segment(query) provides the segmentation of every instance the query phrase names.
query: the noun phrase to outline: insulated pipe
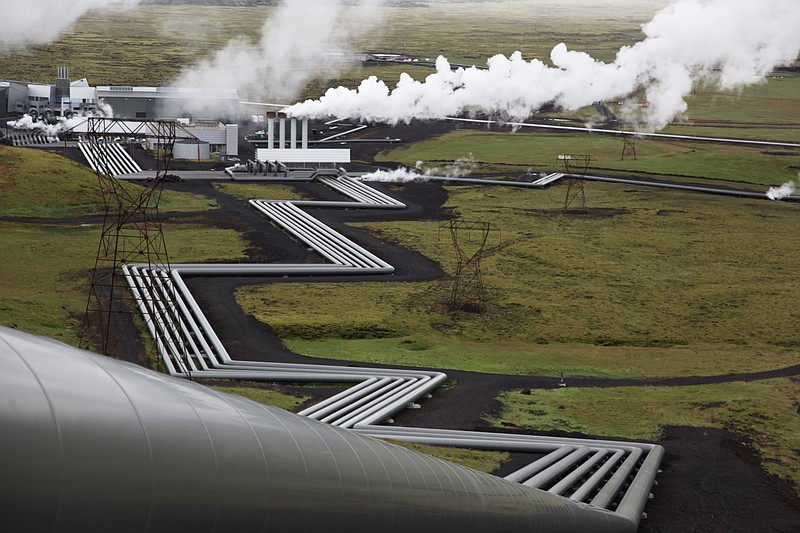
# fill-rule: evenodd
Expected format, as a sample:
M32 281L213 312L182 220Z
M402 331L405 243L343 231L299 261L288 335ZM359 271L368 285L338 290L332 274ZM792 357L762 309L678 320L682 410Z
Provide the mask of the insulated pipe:
M128 265L123 265L121 270L134 296L134 298L152 338L156 340L157 348L160 355L166 352L161 342L159 337L156 333L155 325L145 304L144 298L140 291L132 273ZM170 374L175 374L175 370L169 358L164 358Z
M547 455L520 469L504 477L508 481L518 482L521 483L537 473L541 471L574 451L576 447L570 446L564 446L556 449Z
M355 200L360 203L371 204L380 204L380 202L376 202L371 198L354 188L345 186L340 183L337 183L337 178L320 180L320 182L333 188L339 192Z
M415 379L406 379L401 381L397 381L398 386L391 388L394 390L387 391L387 395L381 398L376 402L366 405L343 417L336 420L333 425L346 428L350 428L365 419L379 410L396 406L398 410L403 408L407 403L399 398L405 398L409 389L414 388L417 383Z
M607 129L570 126L549 125L536 123L502 122L493 120L446 117L446 120L486 124L500 124L514 128L526 127L574 131L589 133L601 133L622 136L651 137L656 138L679 139L685 140L739 144L746 144L760 146L772 146L798 148L800 147L800 143L793 143L726 138L682 135L674 134L654 133Z
M557 446L569 444L576 445L582 445L592 447L607 447L620 449L627 452L636 449L641 449L644 451L649 451L660 446L647 443L620 442L618 441L555 437L548 436L534 435L502 434L505 439L517 441L533 441L545 443L551 443ZM488 435L495 435L491 433L475 431L453 430L434 429L426 428L402 428L406 431L422 434L452 435L462 435L477 440L484 438ZM391 430L394 428L385 428Z
M426 381L425 385L416 390L417 395L407 395L400 401L407 403L412 400L424 395L441 385L447 378L446 374L439 373ZM399 405L388 405L381 410L376 412L368 419L364 419L360 424L377 424L388 418L403 408L403 402Z
M197 276L276 276L284 277L289 276L308 276L382 274L389 274L394 272L393 267L383 268L361 269L346 265L329 264L247 264L229 265L208 263L209 264L172 264L172 271L179 271L186 275Z
M298 133L297 122L297 118L292 118L290 121L290 144L289 149L294 150L296 149L297 133Z
M532 452L551 451L564 446L577 446L584 445L594 449L607 449L624 453L629 453L634 450L644 450L657 449L662 447L648 444L634 443L625 443L613 441L551 437L535 435L522 435L488 432L481 432L407 427L399 428L384 426L359 426L364 428L365 432L383 437L392 438L395 433L402 433L409 440L426 438L426 442L437 439L443 443L461 439L476 443L480 443L485 441L495 443L499 439L507 443L515 443L515 450L525 450L525 446L530 447L526 450Z
M582 446L575 449L568 455L544 470L538 473L529 479L523 482L523 485L535 488L540 488L556 479L563 472L576 463L584 459L591 451L588 447Z
M277 175L278 171L282 169L284 173L284 177L288 177L288 167L282 162L276 159L275 164L275 174Z
M648 455L639 469L635 477L625 495L616 509L617 514L637 523L640 519L649 497L651 488L653 484L652 481L656 476L658 472L658 468L664 456L664 448L660 446L656 446Z
M361 125L346 131L335 134L322 139L317 142L325 142L344 136L367 128L367 125Z
M591 505L604 508L607 508L619 492L622 485L628 478L639 460L642 453L642 449L637 449L632 451L620 467L616 471L611 478L591 502Z
M267 116L267 148L270 150L274 149L274 118L271 116Z
M177 323L180 328L182 344L185 353L191 362L193 356L202 368L200 370L209 370L208 365L205 363L207 358L202 355L202 350L197 346L196 338L204 342L203 335L198 335L196 324L186 308L185 304L179 296L166 271L158 270L153 273L161 280L161 285L162 297L170 301L174 307L176 313L178 317ZM192 352L186 352L187 342ZM189 327L191 327L195 335L190 332ZM193 370L197 370L192 364ZM206 353L211 350L206 349Z
M279 119L279 133L278 150L282 150L286 148L285 143L286 132L285 131L285 123L286 119L282 115Z
M389 381L389 378L382 378L372 377L364 381L339 393L313 405L297 413L298 415L318 419L333 410L337 409L342 405L346 405L349 401L350 397L367 389L369 391L379 387L384 383Z
M163 326L164 318L161 311L158 307L152 292L143 278L144 274L138 271L135 280L139 287L141 293L145 295L144 301L148 308L149 312L149 317L156 330L159 334L156 338L160 341L159 350L169 359L173 361L178 361L174 356L174 341L171 335Z
M359 261L357 256L352 253L353 247L340 244L331 236L326 235L322 230L321 226L315 224L308 218L301 215L302 211L289 204L272 204L265 213L276 222L283 226L291 233L333 262L338 264L362 267L371 266Z
M381 197L381 194L370 188L365 189L356 185L358 183L343 177L329 178L320 178L318 181L332 188L349 197L362 203L383 204L390 204L385 197Z
M548 492L559 495L571 487L583 476L588 472L604 457L609 453L610 450L602 449L597 451L586 461L550 488Z
M286 229L294 236L313 248L324 257L334 263L340 265L350 265L350 262L338 255L329 253L327 249L316 244L313 238L309 237L300 224L295 224L287 218L286 214L282 212L275 206L280 204L270 204L269 207L260 208L261 212Z
M329 259L340 264L354 264L370 267L386 267L391 266L386 263L321 222L289 203L281 202L272 202L268 203L251 199L250 203L274 220L279 223L296 236L322 253ZM352 259L341 259L348 256Z
M602 480L615 466L626 452L618 450L574 493L569 498L576 501L584 501L589 495L598 485Z
M191 295L186 285L180 276L178 270L172 270L172 279L178 289L183 296L184 300L197 318L204 331L209 332L213 331L205 316L199 308L195 300ZM223 362L230 362L231 360L225 349L215 334L208 336L212 346Z
M382 401L385 397L406 384L406 380L397 378L391 379L380 388L351 402L347 405L319 420L323 422L343 427L347 427L346 423L353 418L358 416L364 411L373 407L375 400Z
M352 197L359 195L365 198L364 203L371 203L383 206L405 205L372 188L346 177L341 177L336 179L326 179L324 183L341 191L342 193Z
M294 206L301 207L328 208L359 209L404 209L406 208L405 204L392 204L388 205L384 204L375 204L358 202L338 201L301 201L296 200L291 202Z
M178 347L178 344L182 344L179 338L175 336L174 327L170 327L165 324L174 324L174 320L161 299L157 298L157 294L153 288L152 280L146 272L142 272L137 278L141 285L142 290L148 294L153 316L155 317L157 326L162 333L162 339L166 339L166 345L171 356L185 372L190 371L186 367L181 357L181 351ZM189 361L190 367L193 363ZM195 367L190 370L196 370Z
M0 466L5 474L0 477L0 514L8 531L238 531L325 531L446 532L590 531L600 533L631 530L629 521L613 513L576 504L559 497L350 432L105 357L98 356L1 327L0 332L0 427Z
M344 238L339 234L332 231L324 231L328 228L315 219L290 204L280 203L270 204L269 210L265 212L274 220L279 223L296 236L333 261L340 264L364 267L375 266L359 260L356 247L353 243L344 242Z
M173 282L172 286L176 288L173 293L183 317L191 329L191 333L187 334L192 345L199 355L201 351L206 354L206 358L213 368L215 363L219 365L214 357L213 351L208 342L205 330L198 324L194 314L188 307L184 297L182 297L179 290ZM161 272L161 276L166 278L170 275L166 272ZM193 337L201 344L198 347ZM208 366L204 364L204 370L208 370Z
M308 118L302 118L302 131L301 150L308 150L308 130L309 122Z
M368 200L356 203L378 204L382 206L406 206L403 203L383 193L347 176L340 176L336 177L324 176L315 179L320 182L336 190L345 195L357 200L354 194L359 194Z
M434 436L430 437L407 434L401 431L395 432L387 432L383 430L384 426L371 426L363 425L353 430L362 434L381 439L391 439L400 441L439 446L466 448L481 450L489 450L528 453L549 453L559 448L550 444L527 443L516 441L508 441L504 439L504 434L496 433L494 439L473 440L467 437L440 437Z

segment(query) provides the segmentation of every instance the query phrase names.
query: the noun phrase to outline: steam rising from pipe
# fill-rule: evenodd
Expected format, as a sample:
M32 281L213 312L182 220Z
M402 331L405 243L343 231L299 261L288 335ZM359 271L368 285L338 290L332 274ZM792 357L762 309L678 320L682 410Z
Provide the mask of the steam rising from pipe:
M381 21L379 6L382 0L286 0L263 24L259 41L255 43L241 38L234 39L211 57L184 71L171 84L177 86L205 88L236 87L241 99L248 100L292 101L312 78L331 76L355 63L355 54L350 43L354 37L379 25Z
M93 9L108 8L129 8L138 4L143 0L31 0L24 2L13 0L1 0L0 5L4 27L0 33L0 54L22 49L31 45L48 43L56 40L61 33L70 29L75 22L87 12Z
M74 127L85 121L89 117L113 117L113 109L101 99L97 104L97 109L93 112L89 112L83 115L78 115L68 118L61 116L55 117L56 121L54 125L46 122L37 120L29 114L25 114L19 119L6 122L7 126L19 130L26 130L39 132L49 137L56 137L61 133Z
M420 83L404 73L393 90L375 77L366 78L355 91L342 87L329 89L322 98L297 104L286 109L289 115L316 118L332 116L397 123L415 118L440 118L467 112L497 113L508 119L522 120L550 102L571 111L599 101L626 100L625 118L642 121L647 128L660 129L688 108L685 99L694 87L706 84L728 91L759 82L775 67L792 63L800 53L800 3L796 0L680 0L668 5L642 27L646 39L620 49L613 64L597 61L586 53L569 50L563 42L552 49L551 57L552 67L536 59L527 62L518 51L510 56L496 55L488 60L488 69L466 68L451 69L447 60L440 56L436 62L436 72ZM634 105L643 98L645 106Z
M419 182L424 182L428 181L428 175L419 173L415 171L404 168L399 168L394 170L380 170L367 174L365 174L357 178L359 181L368 182L400 183Z
M394 170L379 170L359 177L359 181L372 182L407 183L410 182L427 182L432 176L440 176L452 178L463 177L470 175L476 165L473 155L469 155L455 160L452 165L448 165L444 167L427 167L423 161L417 161L414 169L399 168Z
M774 200L780 200L787 197L791 195L795 192L795 184L792 180L777 187L772 187L767 191L766 195L769 199Z

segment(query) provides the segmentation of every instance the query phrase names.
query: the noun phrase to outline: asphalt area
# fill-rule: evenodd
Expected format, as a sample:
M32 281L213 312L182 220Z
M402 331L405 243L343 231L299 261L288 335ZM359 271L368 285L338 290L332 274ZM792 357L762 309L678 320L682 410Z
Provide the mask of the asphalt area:
M727 430L707 428L667 427L662 442L667 451L658 480L639 532L796 532L800 526L800 500L791 483L765 473L759 465L759 459L748 440ZM396 267L395 276L303 278L307 282L324 281L328 282L430 280L444 276L436 264L423 256L347 226L347 221L407 219L446 220L450 215L442 206L448 197L444 188L435 182L400 185L372 184L409 205L404 211L310 209L309 212ZM362 365L356 362L320 360L293 353L285 347L268 326L245 314L234 301L234 290L248 284L290 281L276 278L238 277L196 277L185 279L228 352L238 359L307 363ZM401 413L394 420L399 425L469 430L495 431L480 416L500 409L496 397L502 390L557 387L557 380L551 377L498 375L438 369L448 374L457 384L435 391L432 398L422 402L422 408ZM177 222L185 218L196 224L237 229L245 235L249 262L320 262L319 258L269 223L245 202L218 192L208 182L169 183L164 186L213 196L224 207L213 212L180 214L164 213L161 217ZM700 384L800 375L800 365L772 372L650 381L569 378L568 385L586 387ZM450 124L402 126L390 133L407 141L428 137L455 127ZM366 162L387 145L362 144L354 151L353 158ZM316 198L330 197L333 193L318 184L302 184L304 191ZM331 395L332 387L302 388L302 394L324 397ZM516 453L502 471L512 471L527 458ZM519 428L505 427L498 431L521 432ZM279 389L298 390L285 384ZM593 437L571 433L575 437Z

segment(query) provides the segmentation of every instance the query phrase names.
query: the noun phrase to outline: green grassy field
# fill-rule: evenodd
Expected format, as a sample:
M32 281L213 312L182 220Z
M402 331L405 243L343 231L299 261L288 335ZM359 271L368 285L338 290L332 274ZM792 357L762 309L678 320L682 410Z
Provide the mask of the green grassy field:
M71 222L56 221L40 224L26 222L25 217L41 217L47 219L62 217L78 217L102 213L102 200L96 175L92 171L58 155L36 150L2 146L0 150L0 215L7 218L0 223L0 274L4 282L0 285L0 323L29 332L56 338L70 344L77 344L77 327L84 311L88 294L89 272L94 265L101 228L101 222L84 223L78 218ZM172 262L193 262L207 260L233 260L242 258L245 245L240 235L232 230L202 227L191 220L164 224L165 241ZM181 211L199 211L216 208L217 204L205 196L182 192L165 191L162 200L162 210ZM141 186L126 184L133 191Z
M796 205L754 201L594 183L586 185L587 202L596 216L562 215L563 186L541 191L470 187L451 188L447 207L464 220L491 220L501 231L489 246L504 245L484 261L482 269L489 305L484 314L452 313L447 308L450 280L426 283L286 284L242 288L236 296L246 310L272 326L294 350L325 357L519 374L559 373L648 378L684 375L711 375L782 367L796 363L800 336L790 325L798 320L792 271L800 258L800 241L795 231ZM452 274L456 265L448 234L436 220L359 224L384 238L421 251Z
M58 154L35 149L0 146L0 216L50 218L73 217L102 214L104 210L103 198L97 176L93 171ZM218 207L214 201L201 195L165 190L161 196L160 211L201 211ZM131 183L122 183L132 196L139 195L144 186Z
M432 0L417 8L382 8L384 23L374 30L362 33L354 44L356 49L405 53L434 58L441 53L455 62L483 64L488 56L520 50L527 57L548 58L551 48L563 40L573 48L585 51L605 60L611 60L621 45L634 43L642 37L639 27L665 2L639 2L628 0L598 11L592 0L579 0L567 3L550 0L510 0L472 4ZM91 83L99 85L159 85L175 77L184 66L194 64L225 44L231 37L231 28L246 39L257 40L261 25L275 10L269 6L239 7L142 5L123 14L113 10L90 11L55 43L30 48L24 52L0 57L0 72L4 78L40 82L51 82L59 65L70 65L73 78L88 77ZM317 83L321 89L338 82L353 85L371 73L382 74L388 80L396 80L400 72L379 69L355 69L342 73L340 79ZM97 55L97 42L116 44ZM418 75L425 76L430 72L421 68Z
M249 183L239 183L217 182L213 184L216 189L224 193L244 200L257 199L277 199L294 200L305 199L305 196L300 193L290 186L286 186L274 183L267 184Z
M16 222L0 222L0 274L4 282L0 285L0 323L32 333L53 337L73 345L77 345L77 330L87 302L90 269L94 267L94 260L100 235L100 225L47 225ZM198 226L165 224L164 231L170 258L174 262L193 262L205 260L234 260L242 257L244 246L240 235L231 230L214 229Z
M640 139L636 141L637 158L621 159L623 141L617 137L594 134L567 134L516 132L486 132L470 130L457 130L436 138L405 146L379 155L378 160L399 162L412 167L423 161L423 167L442 167L464 157L471 157L477 164L473 172L504 172L515 178L521 173L564 171L563 161L558 160L559 154L577 154L593 156L587 173L624 176L639 175L658 177L688 177L768 185L776 185L796 178L800 167L800 149L775 149L779 154L769 154L762 148L747 147L668 140Z

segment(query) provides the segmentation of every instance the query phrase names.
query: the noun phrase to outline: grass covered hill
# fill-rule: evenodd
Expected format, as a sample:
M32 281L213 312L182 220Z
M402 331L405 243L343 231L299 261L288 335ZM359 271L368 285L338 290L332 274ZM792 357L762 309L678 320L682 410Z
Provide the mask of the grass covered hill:
M53 337L74 345L78 342L77 329L86 305L90 270L94 265L102 224L103 203L96 175L90 170L58 154L32 149L0 146L0 280L0 324L33 333ZM243 255L244 245L241 235L234 231L205 227L199 218L164 224L168 250L173 261L196 261L213 259L226 260L240 259ZM184 192L164 191L161 204L165 211L182 212L200 212L218 207L209 197ZM142 185L126 184L133 192Z
M487 2L458 2L434 0L421 3L391 3L379 9L383 22L375 31L360 33L351 44L353 50L394 52L425 57L447 56L452 62L484 65L487 58L499 53L510 54L519 49L526 58L537 57L546 60L554 46L562 41L604 60L612 60L617 50L642 38L640 27L665 2L657 1L620 0L598 12L594 0L562 2L555 0L507 0ZM274 3L242 0L207 4L196 1L191 5L183 2L168 5L164 2L143 4L126 11L122 18L116 10L92 10L54 43L31 47L21 52L0 56L0 79L12 79L52 84L58 65L68 65L73 78L85 77L95 85L164 85L177 76L183 68L191 67L224 46L233 36L254 42L259 39L262 26L275 11ZM344 85L353 87L370 75L376 75L393 85L404 70L420 80L429 74L431 69L402 66L359 67L342 72L334 79L313 79L301 97L318 97L330 86ZM608 31L597 32L600 23Z

